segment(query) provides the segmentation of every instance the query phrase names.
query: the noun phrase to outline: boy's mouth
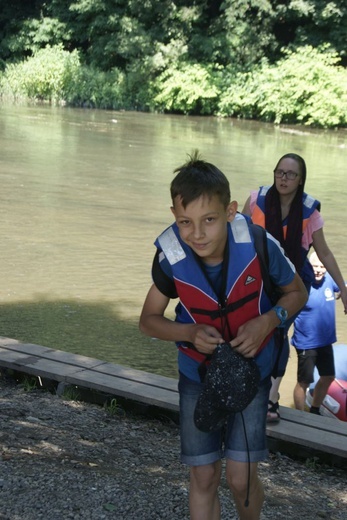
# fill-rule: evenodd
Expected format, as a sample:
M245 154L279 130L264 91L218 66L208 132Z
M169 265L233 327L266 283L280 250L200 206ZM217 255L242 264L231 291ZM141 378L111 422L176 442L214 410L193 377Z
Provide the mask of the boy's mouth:
M202 250L206 248L207 246L207 244L205 243L192 243L192 245L195 249L200 250Z

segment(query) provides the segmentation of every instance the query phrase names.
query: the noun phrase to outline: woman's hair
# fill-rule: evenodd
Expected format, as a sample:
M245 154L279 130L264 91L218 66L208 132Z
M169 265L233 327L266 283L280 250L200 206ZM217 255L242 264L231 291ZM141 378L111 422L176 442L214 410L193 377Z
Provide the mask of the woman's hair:
M210 200L213 196L217 195L226 209L230 201L230 186L227 178L216 166L201 159L198 150L195 150L186 163L173 171L176 175L171 184L170 190L172 201L178 196L181 197L181 201L184 208L191 202L197 199L201 196L207 196Z
M288 158L295 160L299 167L299 172L301 176L301 183L298 187L297 191L291 205L288 218L286 238L284 240L281 210L280 197L275 185L275 181L266 194L265 205L265 227L281 244L289 258L295 266L297 271L300 273L304 260L304 256L302 252L302 232L303 204L302 200L304 187L307 173L305 160L302 157L294 153L289 153L282 156L279 160L275 168L276 170L282 160Z

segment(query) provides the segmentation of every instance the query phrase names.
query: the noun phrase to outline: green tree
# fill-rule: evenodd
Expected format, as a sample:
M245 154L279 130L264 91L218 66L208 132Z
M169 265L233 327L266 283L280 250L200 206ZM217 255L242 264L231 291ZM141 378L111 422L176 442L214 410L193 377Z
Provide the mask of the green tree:
M135 0L78 0L72 3L65 0L52 0L50 7L51 16L57 17L72 29L72 39L85 55L86 62L99 67L103 70L109 70L115 67L126 68L139 60L143 60L161 53L164 58L172 52L178 46L175 42L177 9L175 3L170 0L147 0L143 1ZM160 60L158 58L155 63L159 64Z
M336 0L332 1L320 0L288 0L284 2L273 2L276 7L276 17L273 29L274 34L280 47L286 46L290 46L293 50L304 45L309 45L317 47L327 43L338 53L344 65L347 65L346 43L347 39L347 5L345 0Z
M19 58L23 58L23 47L20 48L20 52L16 54L18 49L17 40L23 23L28 19L39 14L39 10L37 8L37 2L34 0L29 0L25 2L22 0L12 0L10 3L5 0L0 0L0 60L5 61L10 59L13 60L17 57Z
M210 58L225 66L231 65L233 68L248 69L256 64L264 55L267 56L272 54L276 48L276 42L272 30L275 14L271 1L265 0L225 0L222 4L220 10L220 16L213 21L210 28L212 40L214 43L214 50L213 54Z
M177 66L179 62L188 62L208 65L237 66L242 69L248 69L266 56L272 63L281 57L281 49L288 46L293 49L308 44L314 47L327 43L346 61L347 6L345 0L335 0L328 2L321 0L164 0L59 0L14 0L10 2L3 0L0 12L0 57L4 60L15 60L34 52L47 44L54 45L62 43L67 50L78 49L85 62L107 71L114 67L139 69L138 61L146 59L146 70L150 67L160 72L171 65Z

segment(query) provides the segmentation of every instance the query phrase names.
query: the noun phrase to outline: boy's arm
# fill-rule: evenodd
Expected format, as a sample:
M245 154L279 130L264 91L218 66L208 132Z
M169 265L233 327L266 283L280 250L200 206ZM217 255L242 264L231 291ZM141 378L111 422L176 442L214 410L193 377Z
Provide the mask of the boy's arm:
M153 284L148 293L141 313L139 325L141 332L149 336L168 341L180 341L193 343L196 349L203 354L211 354L218 344L224 341L218 331L213 327L205 325L179 323L169 319L164 316L165 311L169 303L170 299L159 291L157 287Z
M254 357L260 346L268 335L280 324L279 319L272 309L267 312L249 321L240 327L236 338L231 341L231 346L236 348L240 353L247 357ZM298 312L305 304L308 298L306 289L299 275L296 272L293 281L289 284L281 287L283 294L276 305L280 306L287 310L289 318Z

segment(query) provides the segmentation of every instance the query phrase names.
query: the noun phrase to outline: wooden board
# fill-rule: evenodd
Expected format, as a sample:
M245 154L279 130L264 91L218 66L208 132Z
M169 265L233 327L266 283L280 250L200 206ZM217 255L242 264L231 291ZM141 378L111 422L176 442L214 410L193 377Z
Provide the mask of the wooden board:
M0 367L8 368L35 376L102 392L147 405L161 408L179 414L179 399L176 379L166 377L99 360L38 345L20 342L14 339L0 337ZM267 424L267 436L271 446L280 447L284 452L288 449L289 454L293 455L301 453L322 455L332 457L332 460L347 464L347 423L326 417L317 416L285 407L280 407L281 419L279 423Z
M322 451L328 454L336 455L347 459L347 425L338 420L320 416L317 417L318 421L309 422L310 418L309 413L292 410L293 413L297 412L299 416L292 421L293 415L290 411L288 415L288 408L280 407L281 420L278 424L267 424L267 434L275 439L307 447L316 451ZM300 416L309 416L302 424L300 421Z
M36 344L32 351L36 355L30 355L30 345L17 344L15 348L12 343L8 348L0 345L0 366L27 373L31 375L92 389L151 405L164 408L178 412L178 401L177 380L128 368L80 356L76 357L67 353L59 351L42 351L42 358Z

